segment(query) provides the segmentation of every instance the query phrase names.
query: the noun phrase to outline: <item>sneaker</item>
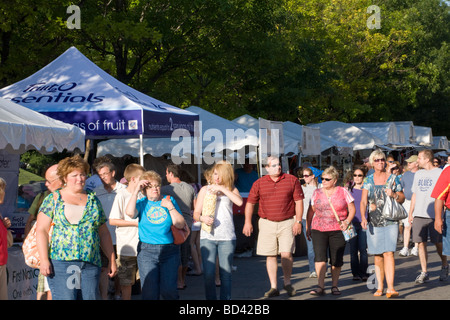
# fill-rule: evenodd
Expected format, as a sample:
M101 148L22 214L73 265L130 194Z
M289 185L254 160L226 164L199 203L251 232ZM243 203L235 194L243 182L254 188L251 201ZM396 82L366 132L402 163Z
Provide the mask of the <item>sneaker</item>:
M417 247L413 247L411 250L411 253L410 254L414 256L418 256L418 248Z
M291 284L287 284L289 285L285 285L284 288L287 292L288 296L292 297L295 296L296 292L296 291Z
M439 280L442 281L446 281L448 278L449 268L448 264L446 267L442 267L440 274Z
M309 278L317 278L317 273L314 271L310 273Z
M404 247L400 250L399 254L400 256L405 257L409 256L409 251L407 247Z
M274 288L272 288L264 294L264 297L269 298L279 296L279 294L280 294L278 290Z
M421 272L417 277L415 281L416 284L421 284L429 280L429 277L427 272Z

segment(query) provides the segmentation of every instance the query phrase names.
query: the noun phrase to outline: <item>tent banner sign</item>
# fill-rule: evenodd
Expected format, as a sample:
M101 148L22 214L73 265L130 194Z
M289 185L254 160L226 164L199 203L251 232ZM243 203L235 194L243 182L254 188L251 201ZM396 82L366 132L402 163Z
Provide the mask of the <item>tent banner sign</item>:
M121 111L116 110L112 111L88 111L66 112L40 112L52 118L74 125L86 131L86 137L93 136L114 136L137 135L142 133L141 119L141 111L137 110L133 110Z

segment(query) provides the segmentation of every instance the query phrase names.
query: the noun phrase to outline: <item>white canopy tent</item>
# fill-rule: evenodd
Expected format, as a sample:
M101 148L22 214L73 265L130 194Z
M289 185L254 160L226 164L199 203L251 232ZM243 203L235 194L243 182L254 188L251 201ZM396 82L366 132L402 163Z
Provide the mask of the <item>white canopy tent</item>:
M414 125L412 121L398 121L393 123L397 126L397 129L399 142L397 143L401 146L414 147L416 142Z
M289 132L290 131L284 130L286 129L283 124L284 154L287 155L297 155L300 151L301 138L301 134L297 135ZM247 114L245 114L233 120L232 121L240 125L250 129L254 129L258 135L259 133L259 120Z
M414 126L415 138L416 144L420 145L421 146L431 147L433 144L433 139L432 128L428 127L420 126Z
M377 137L386 145L391 145L399 143L398 131L395 123L391 122L362 122L358 123L350 123L359 128L368 132Z
M36 150L44 154L48 154L65 150L70 151L80 150L80 152L84 152L85 144L85 135L84 130L66 123L53 119L7 100L0 98L0 158L1 162L0 171L0 176L6 180L7 186L5 201L0 210L5 216L15 211L18 183L20 154L30 150Z
M167 104L142 93L122 83L101 69L74 47L71 47L52 62L27 78L0 90L0 96L48 116L77 126L85 130L87 139L97 139L127 137L170 137L173 131L178 128L183 128L194 133L194 121L198 119L198 115L188 111Z
M322 138L324 136L332 140L334 140L350 145L354 151L369 149L373 149L374 147L383 145L383 141L378 138L370 133L351 124L341 122L337 121L329 121L315 124L307 124L312 127L320 128L321 136Z
M450 151L449 148L449 142L446 136L434 136L433 139L433 149L437 149L441 150Z
M300 147L302 155L308 156L311 155L320 155L321 151L321 142L320 129L316 128L308 127L289 121L285 121L283 124L284 130L287 134L291 134L292 136L296 136L300 138L301 147Z
M202 152L213 153L225 152L226 150L235 151L239 151L247 146L258 147L258 141L257 132L234 122L223 118L196 106L190 106L187 110L199 115L201 126L201 130L199 140L202 146ZM191 136L186 136L190 145L184 144L185 148L179 148L181 141L179 137L169 138L160 138L144 139L143 148L145 154L150 154L157 157L166 154L181 157L185 155L195 154L195 139ZM139 143L139 139L117 139L113 140L103 141L98 144L97 156L108 154L119 157L128 154L133 156L137 156L137 147ZM175 150L177 154L173 154Z
M0 98L0 150L4 150L9 153L20 154L28 150L36 150L44 154L48 154L56 152L61 152L65 149L71 151L77 148L83 151L85 147L84 143L85 135L84 130L69 124L56 120L7 100Z

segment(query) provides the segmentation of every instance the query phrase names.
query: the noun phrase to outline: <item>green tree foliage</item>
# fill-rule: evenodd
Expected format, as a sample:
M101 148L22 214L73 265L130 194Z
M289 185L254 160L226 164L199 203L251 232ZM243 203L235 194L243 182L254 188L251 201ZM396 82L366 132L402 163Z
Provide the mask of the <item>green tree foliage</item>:
M248 113L270 119L298 121L303 124L330 120L349 121L374 121L411 120L419 125L432 126L434 135L450 135L450 129L445 117L439 116L448 112L449 90L449 5L439 0L264 0L190 0L114 0L84 1L38 0L32 1L13 0L0 3L0 85L5 86L21 79L40 69L72 45L76 47L102 68L123 82L149 95L179 107L196 105L229 119ZM81 29L68 29L65 25L68 16L66 9L72 3L81 8ZM366 10L371 4L380 7L380 29L368 29L367 21L373 13Z

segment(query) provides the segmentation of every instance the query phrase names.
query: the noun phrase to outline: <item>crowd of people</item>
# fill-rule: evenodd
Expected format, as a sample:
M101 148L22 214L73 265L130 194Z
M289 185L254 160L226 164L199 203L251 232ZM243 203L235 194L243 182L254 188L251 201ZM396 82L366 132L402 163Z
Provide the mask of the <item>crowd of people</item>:
M427 265L427 241L434 243L442 263L440 281L449 278L447 257L450 253L450 238L446 233L450 217L450 169L439 168L431 150L423 150L407 159L404 167L390 155L375 149L361 166L354 167L341 181L338 171L332 166L319 173L315 168L304 166L298 170L298 176L282 172L280 158L268 157L261 162L267 173L260 178L249 163L236 172L230 163L221 160L204 172L205 186L184 181L181 166L167 164L165 174L166 185L162 186L163 178L157 172L133 163L126 167L121 182L116 180L116 168L108 157L100 157L93 162L93 175L88 164L80 155L68 157L49 167L44 174L47 191L37 195L28 210L30 214L25 233L36 223L37 244L40 260L37 299L72 300L131 299L133 287L139 279L141 298L147 300L179 300L179 290L186 289L186 275L203 276L205 300L232 300L232 272L238 231L249 237L256 233L256 255L265 257L269 288L263 295L266 299L280 295L277 273L279 258L283 275L283 288L289 296L296 296L296 290L292 284L293 258L296 248L296 237L304 234L310 278L317 278L317 286L308 293L317 297L326 294L325 277L331 272L331 295L340 295L339 282L346 247L349 242L351 272L355 281L368 280L368 257L373 254L378 287L372 295L393 298L401 294L395 290L395 258L398 241L403 241L403 246L398 255L403 257L418 253L421 271L414 282L423 283L429 280ZM0 299L7 299L6 271L9 219L0 217ZM389 201L396 201L406 209L408 217L400 221L388 219L382 211ZM247 193L242 231L237 229L234 220L233 206L244 206L243 192ZM182 245L174 244L172 227L182 229L186 224L191 231L188 238ZM350 228L355 228L356 236L347 241L343 233ZM0 178L0 204L5 196L6 183ZM215 293L220 285L220 294Z

